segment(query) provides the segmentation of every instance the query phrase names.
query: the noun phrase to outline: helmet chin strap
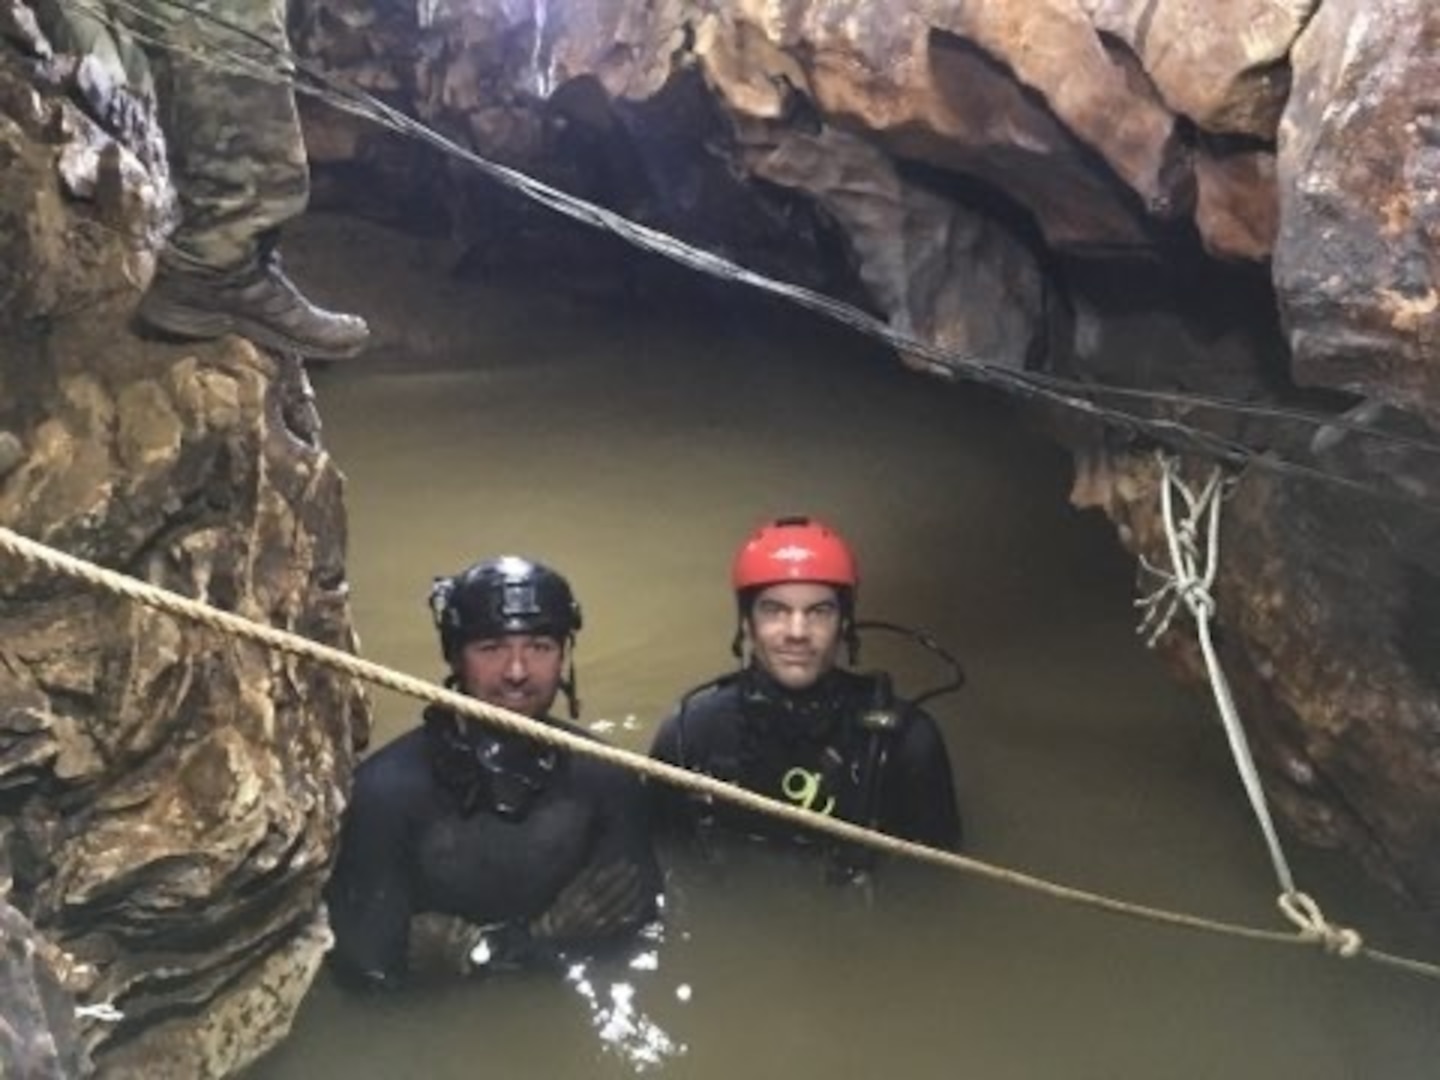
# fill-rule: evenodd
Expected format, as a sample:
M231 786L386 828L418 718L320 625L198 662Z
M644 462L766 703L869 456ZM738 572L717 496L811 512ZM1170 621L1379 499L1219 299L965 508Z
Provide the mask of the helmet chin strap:
M561 679L560 688L567 701L569 716L572 721L579 720L581 704L578 694L578 684L573 653L574 637L573 633L570 637L570 645L568 661L568 674Z
M581 704L578 698L573 681L567 681L561 682L560 689L566 700L568 716L571 721L579 721Z

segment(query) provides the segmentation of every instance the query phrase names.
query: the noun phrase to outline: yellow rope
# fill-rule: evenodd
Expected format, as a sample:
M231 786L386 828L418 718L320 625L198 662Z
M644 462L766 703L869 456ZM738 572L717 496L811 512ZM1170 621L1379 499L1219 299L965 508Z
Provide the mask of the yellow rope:
M1295 933L1260 929L1128 902L1060 884L961 855L904 840L762 796L743 788L557 728L387 668L332 647L242 617L66 554L0 526L0 549L65 576L73 577L162 611L258 642L295 656L313 660L363 680L482 721L506 731L605 761L655 779L880 851L955 870L1099 910L1181 928L1282 945L1318 945L1329 955L1364 958L1427 977L1440 978L1440 966L1382 952L1347 940L1343 948L1331 937L1308 926Z

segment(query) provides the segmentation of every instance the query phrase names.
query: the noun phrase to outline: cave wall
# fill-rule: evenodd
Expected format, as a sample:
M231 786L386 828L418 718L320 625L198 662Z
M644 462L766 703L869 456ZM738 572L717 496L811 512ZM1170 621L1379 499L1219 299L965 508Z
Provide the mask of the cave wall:
M5 1048L36 1075L179 1076L230 1076L283 1036L329 942L320 899L357 745L367 733L368 705L350 680L183 621L0 552L0 880L13 917L34 928L29 938L5 938L11 952L33 939L48 958L49 1013L35 1015L35 965L0 971L7 1023L28 1025ZM321 444L304 372L295 359L267 356L234 339L191 348L143 341L128 322L171 210L163 147L148 100L130 93L115 48L78 54L58 52L27 5L0 4L0 436L0 522L24 536L217 607L336 646L353 647L346 583L343 478ZM75 1013L74 1006L114 1006L116 1016Z

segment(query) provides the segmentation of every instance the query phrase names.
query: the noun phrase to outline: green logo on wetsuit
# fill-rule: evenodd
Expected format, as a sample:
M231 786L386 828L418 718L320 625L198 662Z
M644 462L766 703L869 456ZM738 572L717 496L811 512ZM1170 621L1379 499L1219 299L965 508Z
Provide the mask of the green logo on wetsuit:
M831 796L824 796L822 807L815 805L823 796L824 778L820 772L807 770L797 766L791 768L784 773L781 785L783 793L788 799L806 810L810 810L829 816L835 808L835 798Z

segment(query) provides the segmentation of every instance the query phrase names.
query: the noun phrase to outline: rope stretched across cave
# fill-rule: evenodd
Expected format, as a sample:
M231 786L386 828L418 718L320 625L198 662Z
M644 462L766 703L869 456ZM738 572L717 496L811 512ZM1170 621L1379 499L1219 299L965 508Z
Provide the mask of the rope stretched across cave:
M1312 900L1297 892L1281 907L1297 926L1296 933L1262 929L1116 899L875 831L754 793L746 789L548 725L289 632L245 618L75 557L0 525L0 550L27 562L178 617L320 664L361 680L436 705L515 734L610 763L644 776L881 852L969 874L1100 911L1179 928L1280 945L1318 946L1332 956L1364 959L1426 977L1440 979L1440 965L1377 950L1363 943L1354 932L1327 924Z
M1087 395L1104 394L1302 421L1334 429L1355 431L1424 452L1436 452L1434 444L1378 431L1331 416L1202 396L1085 384L1033 372L1016 371L911 338L865 312L816 292L770 279L480 157L371 96L307 68L292 55L254 38L268 53L271 64L219 46L193 54L199 60L273 82L282 82L346 111L423 142L468 163L499 182L552 209L706 274L759 288L834 319L890 345L933 374L950 379L963 377L1007 392L1045 400L1231 463L1252 463L1281 473L1323 480L1377 495L1369 486L1267 454L1259 455L1247 445L1172 419L1142 416L1098 404ZM1437 976L1440 968L1367 949L1354 931L1330 926L1313 900L1296 890L1255 782L1246 782L1282 884L1281 909L1301 929L1297 936L1258 930L1117 901L851 826L623 751L567 742L570 737L517 716L368 663L326 647L199 605L204 614L166 605L186 600L169 593L170 601L125 592L142 602L259 640L274 647L335 666L367 681L447 706L497 726L598 757L657 778L881 850L959 869L1110 911L1191 928L1288 943L1318 943L1342 956L1360 955ZM1202 624L1200 609L1212 602L1196 580L1189 580L1170 597L1185 604ZM171 6L218 27L226 24L192 4L169 0ZM112 25L110 15L79 0L67 1ZM1233 747L1239 727L1221 704ZM1163 587L1153 598L1152 612L1168 607ZM1202 648L1211 659L1207 617L1203 621ZM135 10L123 0L113 6ZM283 635L269 640L260 631ZM225 626L221 615L238 621Z

